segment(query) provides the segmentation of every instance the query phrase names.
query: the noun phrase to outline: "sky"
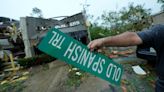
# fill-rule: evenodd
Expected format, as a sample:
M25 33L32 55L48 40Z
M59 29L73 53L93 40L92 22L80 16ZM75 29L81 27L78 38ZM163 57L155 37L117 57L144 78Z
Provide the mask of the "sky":
M149 9L149 8L152 9L152 14L158 13L160 10L160 4L157 4L157 0L1 0L0 4L1 2L0 16L12 18L19 20L20 17L30 16L30 15L32 12L32 8L36 7L42 10L43 16L43 17L48 18L56 17L57 16L68 16L81 12L83 9L83 4L85 4L85 3L89 5L86 9L88 14L92 15L95 17L102 16L100 15L104 12L102 11L118 11L123 7L127 7L130 2L135 2L134 5L141 4L139 5L144 5L144 8Z

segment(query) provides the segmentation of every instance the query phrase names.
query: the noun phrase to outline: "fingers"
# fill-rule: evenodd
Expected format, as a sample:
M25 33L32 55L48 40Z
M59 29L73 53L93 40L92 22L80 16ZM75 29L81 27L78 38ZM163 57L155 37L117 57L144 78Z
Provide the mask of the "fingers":
M92 51L94 50L93 43L95 42L91 41L88 45L87 47Z
M100 48L101 42L100 40L95 40L91 41L88 45L88 47L91 51L98 50Z

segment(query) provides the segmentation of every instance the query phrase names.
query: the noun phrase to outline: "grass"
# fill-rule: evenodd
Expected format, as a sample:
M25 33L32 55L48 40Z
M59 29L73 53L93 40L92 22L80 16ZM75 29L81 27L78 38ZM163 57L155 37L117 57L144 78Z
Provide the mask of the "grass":
M18 82L8 83L0 84L0 92L22 92L25 87L26 86L22 85L24 81L16 81Z
M76 87L80 86L81 82L82 84L83 79L87 77L87 73L78 69L77 70L73 70L74 67L70 66L70 70L68 74L68 80L66 82L67 85L71 86L75 86ZM79 76L77 73L77 72L81 74Z

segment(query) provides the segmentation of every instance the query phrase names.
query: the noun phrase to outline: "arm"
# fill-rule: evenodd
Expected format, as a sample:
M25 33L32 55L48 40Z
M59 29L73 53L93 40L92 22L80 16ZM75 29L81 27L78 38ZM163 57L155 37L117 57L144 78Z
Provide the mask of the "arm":
M142 40L140 38L137 34L138 33L132 32L124 32L126 33L122 33L122 34L110 37L108 37L97 39L92 41L88 44L88 48L92 49L91 50L104 46L132 46L142 44Z

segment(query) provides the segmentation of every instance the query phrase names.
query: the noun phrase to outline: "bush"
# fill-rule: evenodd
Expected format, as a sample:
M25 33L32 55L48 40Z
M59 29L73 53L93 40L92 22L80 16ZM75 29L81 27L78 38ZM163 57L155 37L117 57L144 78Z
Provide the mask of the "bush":
M38 65L48 63L56 59L52 57L44 54L41 55L37 56L36 56L29 58L25 58L19 59L17 60L18 64L21 64L19 65L25 67L23 68L28 68L29 67Z

